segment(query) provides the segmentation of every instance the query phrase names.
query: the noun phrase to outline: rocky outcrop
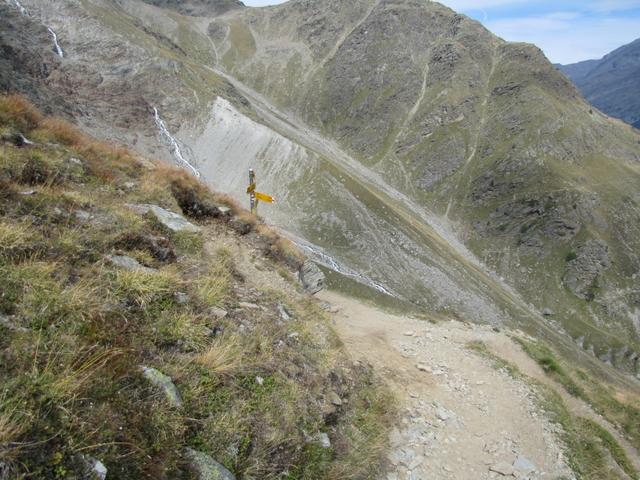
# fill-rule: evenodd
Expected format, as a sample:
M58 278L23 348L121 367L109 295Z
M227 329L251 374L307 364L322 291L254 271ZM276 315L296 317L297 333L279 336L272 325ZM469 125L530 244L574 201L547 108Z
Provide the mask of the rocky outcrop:
M569 257L565 270L564 283L571 292L575 295L586 300L591 300L595 297L596 289L599 287L598 282L601 273L610 266L610 262L608 252L608 245L604 242L600 240L588 240L585 244L580 247L574 258Z

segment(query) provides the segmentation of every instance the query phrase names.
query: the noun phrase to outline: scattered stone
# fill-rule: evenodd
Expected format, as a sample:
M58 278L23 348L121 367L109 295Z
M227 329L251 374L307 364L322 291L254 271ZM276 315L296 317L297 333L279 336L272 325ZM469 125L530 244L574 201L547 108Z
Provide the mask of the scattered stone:
M74 457L74 461L77 469L79 470L80 478L82 480L105 480L107 476L107 469L103 463L99 460L89 456L80 454Z
M331 403L332 404L336 406L342 406L343 402L343 401L337 393L333 391L330 391L328 395L328 399Z
M299 337L299 333L297 332L293 332L288 335L289 338L294 339Z
M182 292L177 292L173 295L176 301L179 305L184 305L188 303L188 295Z
M414 470L422 464L424 460L424 457L420 456L416 456L407 466L409 470Z
M128 182L126 182L122 185L125 190L130 191L136 188L137 185L136 182L130 181Z
M554 313L551 309L547 308L546 308L542 310L542 315L545 317L550 317L554 315Z
M408 331L404 333L404 336L410 337L414 337L416 335L415 331Z
M222 465L216 461L210 456L204 453L188 448L186 448L184 452L185 459L189 462L189 466L197 476L197 480L236 480L234 475Z
M441 406L438 406L436 410L436 417L440 420L445 422L455 416L453 413Z
M182 232L182 231L194 233L201 232L202 229L186 220L183 216L160 207L156 205L144 204L140 204L136 205L126 205L141 216L150 212L153 213L160 223L169 229L175 232Z
M493 465L488 469L492 472L493 472L497 473L503 476L513 476L514 472L514 468L508 463L504 462L500 462L500 463Z
M514 470L515 470L521 474L527 474L537 470L535 465L525 457L519 455L515 461L514 460L513 466Z
M258 376L255 377L256 383L258 383L261 387L264 383L264 379L262 377Z
M222 205L218 205L217 207L221 215L227 217L231 216L232 213L231 208Z
M325 285L325 275L316 264L311 261L307 260L303 265L299 271L299 280L305 290L311 294L317 293L324 289Z
M2 140L13 143L16 147L22 147L26 146L33 145L33 142L27 139L22 133L18 132L10 133L2 136Z
M228 313L227 311L221 308L217 307L212 307L209 309L209 313L213 316L218 319L222 319L226 317L227 317Z
M27 191L23 191L19 192L20 195L25 196L31 196L36 194L38 192L35 190L25 190Z
M141 271L147 273L156 273L157 270L141 265L138 261L130 257L126 256L113 255L109 255L105 257L109 262L115 266L126 270L133 271Z
M331 442L329 437L328 434L323 432L316 435L315 439L319 442L322 447L326 449L331 448Z
M318 305L322 310L329 311L332 307L332 305L328 302L324 301L320 301Z
M421 371L431 373L431 367L422 363L418 363L416 366L417 369Z
M175 407L182 407L182 400L178 390L170 377L153 368L142 366L143 376L151 383L162 390L170 404Z
M283 304L278 304L277 307L280 318L284 321L288 321L292 318L290 313L287 309Z
M74 214L77 220L81 222L87 222L91 219L92 215L88 212L81 210L75 210Z
M2 326L9 330L13 330L12 331L24 333L28 331L28 329L23 327L18 326L12 322L9 318L1 314L0 315L0 326Z
M245 302L241 302L237 305L239 305L239 307L246 309L254 309L252 310L260 309L260 308L257 304L253 303Z

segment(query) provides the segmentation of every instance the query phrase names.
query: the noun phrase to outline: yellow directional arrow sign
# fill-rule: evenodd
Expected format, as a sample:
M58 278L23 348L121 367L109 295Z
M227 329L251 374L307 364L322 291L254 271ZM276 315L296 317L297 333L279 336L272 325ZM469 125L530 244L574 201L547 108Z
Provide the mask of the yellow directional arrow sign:
M275 199L271 196L263 193L257 192L255 192L255 198L258 200L269 203L274 203Z

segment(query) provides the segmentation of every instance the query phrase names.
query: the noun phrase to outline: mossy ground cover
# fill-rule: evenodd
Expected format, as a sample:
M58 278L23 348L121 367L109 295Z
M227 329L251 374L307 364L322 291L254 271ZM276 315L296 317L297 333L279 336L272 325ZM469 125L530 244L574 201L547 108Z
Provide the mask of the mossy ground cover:
M36 479L79 478L78 460L82 455L103 461L111 478L191 478L181 452L188 446L213 456L241 479L370 478L378 468L391 416L390 397L367 367L348 362L322 310L292 284L283 291L249 289L229 251L221 247L210 253L204 244L222 228L264 258L275 277L290 278L301 257L291 245L220 195L213 194L183 172L144 161L128 151L93 141L65 122L44 118L19 96L1 96L0 101L0 133L7 141L0 145L0 467L1 478ZM204 229L201 233L173 233L151 216L135 214L127 205L147 202L187 216ZM142 376L141 365L156 368L172 378L182 398L182 407L175 407ZM130 256L146 269L120 269L109 260L110 255ZM10 139L18 131L34 143L18 148ZM223 203L231 207L231 218L218 215L214 207ZM340 406L333 405L327 400L334 391L344 400ZM332 446L323 449L318 434L327 433ZM278 305L290 311L291 320L281 320ZM241 302L253 302L257 308L242 307ZM229 313L221 319L220 308Z

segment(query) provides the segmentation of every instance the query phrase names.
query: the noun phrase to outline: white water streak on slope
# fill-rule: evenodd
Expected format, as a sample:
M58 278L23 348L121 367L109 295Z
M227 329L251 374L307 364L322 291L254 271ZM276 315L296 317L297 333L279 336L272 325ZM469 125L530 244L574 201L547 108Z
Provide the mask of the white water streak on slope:
M28 16L29 14L26 8L17 0L13 0L13 3L23 16Z
M312 258L319 263L342 275L349 277L378 291L386 295L396 298L400 298L399 296L393 293L377 282L344 266L340 265L337 261L327 254L320 248L316 246L297 239L292 241L297 247L309 253Z
M59 44L57 35L53 29L49 27L47 27L48 31L52 35L56 52L61 58L64 58L64 53L60 45Z
M153 107L154 115L154 119L156 124L162 135L167 141L170 145L172 150L173 155L182 163L189 168L196 177L200 179L200 172L184 158L183 154L177 141L170 133L167 128L165 122L162 120L156 107Z
M62 58L64 58L64 53L58 41L57 35L53 29L47 26L46 28L53 37L54 47L57 54ZM23 16L30 16L28 10L17 0L13 0L13 3L15 6ZM11 4L10 0L8 3Z

